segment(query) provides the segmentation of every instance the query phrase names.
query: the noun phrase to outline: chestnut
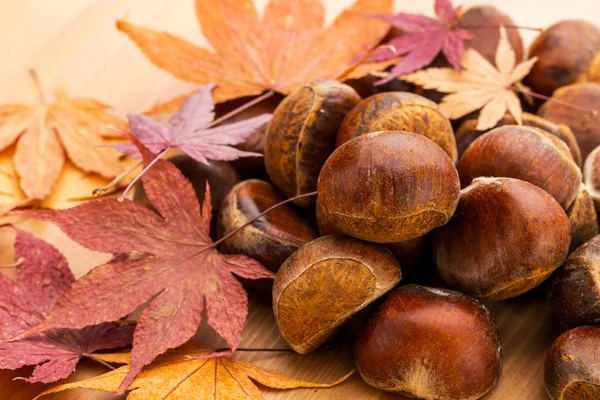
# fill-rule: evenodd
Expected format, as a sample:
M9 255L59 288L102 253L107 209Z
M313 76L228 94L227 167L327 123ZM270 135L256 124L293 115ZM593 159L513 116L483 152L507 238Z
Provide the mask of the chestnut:
M588 192L582 183L578 195L573 203L567 210L567 214L571 228L571 236L570 253L584 243L596 236L599 232L598 220L593 199Z
M342 123L336 138L336 148L354 138L369 133L387 130L399 130L421 134L436 142L449 156L455 163L457 159L457 153L455 139L450 121L439 108L437 104L421 96L406 92L389 92L375 95L363 100L347 114Z
M416 285L405 285L397 288L384 297L372 311L357 335L354 356L356 367L362 378L370 385L379 389L411 397L440 400L476 399L484 395L497 383L502 371L502 355L500 341L495 323L486 307L475 299L459 292Z
M569 127L565 125L553 123L536 115L528 113L523 113L522 118L522 125L539 128L557 137L567 144L576 164L581 167L583 162L580 149L573 133ZM487 131L479 131L476 129L477 123L477 119L469 119L462 123L455 135L459 157L461 157L470 144ZM503 117L498 123L497 127L508 125L517 125L517 122L513 116L507 113Z
M219 248L223 253L244 254L256 259L271 271L276 271L287 258L302 245L317 237L312 227L306 224L288 205L284 204L274 209L260 218L256 221L222 242ZM255 217L270 207L284 200L271 184L260 180L252 179L243 181L235 185L223 201L219 214L217 226L218 236L222 237Z
M544 367L544 380L547 393L552 400L591 400L600 398L600 359L600 327L586 326L572 329L562 334L552 345L546 357Z
M600 29L591 23L580 20L565 20L557 23L544 30L534 41L529 48L529 57L538 57L538 61L533 66L530 72L524 80L524 84L534 92L548 96L552 95L554 91L560 87L583 81L594 81L600 78L598 69L597 56L600 45Z
M237 184L241 180L237 171L230 163L222 161L210 161L210 165L200 163L188 156L182 154L169 157L168 161L172 162L183 174L191 183L195 191L200 204L204 201L207 180L210 187L211 202L213 218L215 220L222 202L233 186ZM151 209L152 205L147 197L142 184L135 185L134 200L135 201Z
M353 315L390 290L401 280L401 270L393 255L383 246L340 235L332 235L319 238L306 244L288 258L277 273L273 285L273 308L277 325L282 335L291 348L299 353L304 354L312 351L322 344L335 333L337 329Z
M466 47L475 49L485 58L495 65L496 50L498 46L500 35L499 28L495 29L491 27L510 26L516 25L511 18L492 5L479 5L467 9L460 15L457 26L468 30L475 34L475 38L465 42ZM521 62L524 57L524 48L522 39L517 29L508 29L507 34L510 45L515 52L517 63Z
M589 154L589 155L585 161L583 172L584 185L592 198L597 212L600 212L600 145Z
M264 152L265 167L273 184L289 198L316 190L317 180L320 169L335 147L335 137L342 121L348 112L360 101L360 97L350 86L336 81L326 80L320 80L304 85L287 96L276 108L267 130ZM295 201L295 205L308 206L314 202L314 198L303 198Z
M527 182L511 178L475 178L471 185L461 191L460 200L454 217L446 224L433 232L433 255L436 268L441 278L447 286L482 299L501 300L519 295L540 284L558 268L568 255L571 232L567 215L553 197L538 187Z
M567 327L571 327L589 324L596 324L600 322L600 281L598 277L598 266L600 262L600 236L596 236L579 247L569 256L565 262L557 271L551 282L549 293L549 300L555 315L560 322Z
M423 135L400 131L383 131L360 136L338 147L327 160L321 171L318 182L318 199L324 215L336 227L346 234L368 241L383 243L403 241L421 236L448 221L456 208L460 187L457 171L448 155L432 141Z
M580 111L576 111L569 107L554 101L547 101L538 111L538 115L552 122L569 126L573 133L581 150L582 159L585 160L594 148L600 145L600 84L592 82L579 83L563 87L554 92L553 99L590 110L590 112Z
M582 181L582 175L579 168L575 163L567 146L563 141L545 131L533 127L508 125L491 130L478 138L466 150L459 161L458 170L462 187L468 186L475 177L483 176L508 177L520 179L531 183L543 189L555 198L564 209L568 208L576 198Z

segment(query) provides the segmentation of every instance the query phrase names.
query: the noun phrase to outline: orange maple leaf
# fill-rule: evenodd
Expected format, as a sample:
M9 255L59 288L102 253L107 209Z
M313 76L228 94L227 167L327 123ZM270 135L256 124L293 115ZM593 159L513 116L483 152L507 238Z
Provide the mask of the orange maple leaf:
M261 392L253 381L274 389L313 388L324 388L333 386L347 379L353 373L351 372L338 380L328 384L322 384L298 380L277 372L259 367L250 363L237 361L229 357L206 358L211 350L192 344L188 344L170 351L145 368L133 381L127 389L131 394L130 398L142 400L158 399L169 400L193 398L198 399L263 399ZM43 392L36 399L46 394L61 392L69 389L84 388L112 392L116 392L129 370L129 366L124 366L102 375L81 381L59 385ZM126 361L120 359L116 362Z
M393 0L359 0L340 14L330 26L324 27L325 8L321 0L272 0L267 4L262 21L259 17L252 0L196 0L196 14L204 35L213 48L214 52L167 33L154 31L139 27L124 21L117 21L117 28L128 35L155 65L183 80L199 84L212 83L218 85L213 92L214 101L218 103L241 97L257 95L266 90L287 94L305 83L321 78L335 79L348 69L362 56L379 43L389 29L389 24L378 20L364 17L365 13L392 13ZM392 60L382 63L363 65L352 72L348 78L357 78L365 75L374 69L380 69L398 60ZM148 113L164 113L176 110L185 97L180 97L154 107Z
M121 154L114 149L104 146L109 140L121 137L121 133L109 126L121 128L126 126L123 121L110 114L108 106L94 99L88 98L68 98L64 91L58 91L54 103L36 105L14 104L0 105L0 168L0 181L7 181L0 191L0 213L18 205L34 200L43 200L52 196L65 169L81 170L81 176L89 173L108 179L115 177L125 169L119 158ZM53 202L62 203L60 199L54 197ZM69 186L78 183L70 181Z

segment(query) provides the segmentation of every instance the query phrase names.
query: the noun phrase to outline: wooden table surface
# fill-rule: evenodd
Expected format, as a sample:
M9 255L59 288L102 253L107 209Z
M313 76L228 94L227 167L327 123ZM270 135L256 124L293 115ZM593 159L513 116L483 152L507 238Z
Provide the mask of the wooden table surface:
M154 67L126 37L115 30L114 19L125 17L144 26L168 31L200 44L205 44L194 17L192 0L25 0L16 1L2 0L0 6L0 103L19 101L36 102L36 91L27 73L28 68L36 68L47 91L63 86L71 95L95 97L112 105L123 114L142 111L156 102L187 91L193 87ZM488 304L498 324L504 351L504 371L499 384L485 399L524 399L533 400L546 398L542 377L542 366L546 350L561 331L545 304L543 288L512 300ZM322 382L333 380L353 368L351 343L353 328L352 324L337 337L337 346L306 356L286 352L264 353L238 353L236 357L304 379ZM511 16L518 25L544 27L560 19L581 18L600 24L596 0L490 0ZM266 399L401 399L395 396L370 388L356 375L334 389L301 389L293 391L264 390ZM276 328L268 300L256 295L251 304L242 347L283 348L285 344ZM73 243L54 227L30 221L16 221L18 225L36 232L59 248L66 255L74 272L78 277L107 259L107 255L89 251ZM48 386L28 384L10 379L29 372L25 370L0 373L0 398L10 400L28 400ZM431 14L433 0L396 0L397 10ZM46 399L109 399L114 395L78 390L54 396ZM101 367L82 361L76 373L67 380L78 380L105 372ZM352 0L327 0L329 21ZM10 245L0 240L0 263L11 259ZM530 42L536 33L524 32L525 42ZM256 0L259 10L263 8L267 0ZM207 329L200 329L199 336L212 335Z

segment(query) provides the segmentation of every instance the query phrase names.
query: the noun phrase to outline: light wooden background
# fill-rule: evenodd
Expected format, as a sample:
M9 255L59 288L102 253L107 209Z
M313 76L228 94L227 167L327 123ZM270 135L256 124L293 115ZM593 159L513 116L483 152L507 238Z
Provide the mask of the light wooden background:
M131 41L114 29L114 19L125 18L144 26L171 32L199 44L205 44L195 20L192 0L0 0L0 103L20 101L29 102L36 101L37 94L26 70L36 68L48 92L62 86L73 96L93 96L116 107L121 113L140 112L158 101L188 91L191 86L152 66ZM542 289L518 299L489 305L498 322L504 349L504 373L499 385L485 399L545 399L541 371L545 351L561 331L548 311ZM343 343L335 348L321 351L309 356L301 356L288 353L241 353L237 357L302 378L323 382L337 378L352 368L351 331L350 326L339 339ZM581 18L600 24L600 7L596 0L489 0L507 13L520 25L544 27L560 19ZM322 390L307 389L285 392L264 390L267 399L331 399L344 398L401 399L368 387L356 376L334 389ZM285 346L275 327L268 301L258 299L252 302L243 346L276 348ZM106 259L106 255L90 252L68 241L57 229L45 226L41 231L38 225L30 222L22 225L40 232L64 252L77 277ZM44 387L11 381L15 373L0 373L0 398L11 400L30 399ZM405 11L431 14L433 0L396 0L396 9ZM104 399L112 396L88 391L76 391L47 399ZM86 362L82 362L78 371L69 380L82 379L105 371ZM328 0L328 21L353 0ZM0 259L11 258L6 243L0 243ZM522 34L529 43L536 33L527 32ZM267 0L256 0L259 10L263 8ZM464 1L468 5L478 2Z

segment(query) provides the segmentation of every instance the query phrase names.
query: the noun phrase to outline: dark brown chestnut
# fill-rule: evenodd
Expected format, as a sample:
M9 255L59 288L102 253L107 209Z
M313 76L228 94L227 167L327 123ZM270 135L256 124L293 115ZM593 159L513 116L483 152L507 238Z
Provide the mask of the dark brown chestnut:
M390 131L394 130L411 132L424 135L440 146L455 163L457 159L456 144L451 124L447 117L442 113L437 104L421 96L406 92L390 92L374 95L362 101L348 113L341 125L336 140L336 148L350 140L364 134L380 131Z
M566 144L556 137L538 128L523 126L508 125L491 130L478 138L465 151L458 164L458 170L462 186L467 187L475 177L486 176L517 178L531 183L543 189L555 198L564 209L568 208L576 198L579 191L582 179L581 171L574 161Z
M597 81L600 77L598 66L598 51L600 47L600 29L591 23L580 20L567 20L559 22L544 30L535 40L529 48L529 57L539 57L537 61L524 81L525 85L531 88L534 92L548 96L552 95L554 91L560 87L583 81Z
M578 166L582 166L582 162L581 152L574 134L568 126L560 124L556 124L549 121L536 115L528 113L523 113L522 118L522 125L539 128L557 137L567 144L575 162ZM479 131L476 129L477 119L469 119L461 124L455 135L459 157L463 154L473 141L488 131ZM517 125L517 122L513 116L507 113L498 123L497 127L508 125Z
M593 199L588 192L582 183L577 198L567 210L567 214L571 228L571 236L570 253L584 243L596 236L599 232L599 228L597 216Z
M351 86L335 81L327 80L320 80L305 85L288 95L276 108L267 130L264 155L266 169L273 184L289 198L316 190L317 179L322 166L335 147L335 138L341 123L345 116L361 99ZM314 198L302 198L293 203L302 206L308 206L314 202Z
M328 159L322 169L318 182L318 199L326 218L336 227L345 233L364 240L382 243L403 241L421 236L448 221L454 212L458 200L459 188L458 174L451 160L443 150L424 135L398 131L385 131L360 136L340 146Z
M304 354L314 350L334 334L338 328L353 315L390 290L400 281L402 275L399 265L390 252L383 246L340 235L331 235L322 237L307 243L285 261L275 278L273 286L273 309L280 332L292 349L299 353Z
M596 236L579 247L569 256L565 262L557 271L551 282L549 296L551 306L557 318L564 326L571 327L590 324L596 324L600 322L600 277L599 273L600 259L600 236Z
M514 297L527 291L538 285L551 275L553 271L561 265L568 255L571 233L568 217L556 200L543 190L527 182L510 178L476 178L471 185L462 190L458 207L454 216L447 224L433 232L433 247L434 261L441 278L449 287L483 299L498 300Z
M600 398L600 359L600 327L586 326L572 329L562 334L552 345L546 357L544 367L544 378L546 390L551 400L594 400Z
M421 399L450 400L477 399L484 395L497 383L502 371L502 359L501 346L496 326L490 314L483 304L471 297L458 292L415 285L406 285L393 290L372 310L368 319L359 332L356 340L354 356L356 366L362 378L371 386L387 391Z
M587 190L594 202L597 213L600 213L600 145L589 154L589 155L585 161L583 172L584 184Z
M272 271L276 271L289 256L301 246L316 237L314 230L301 219L288 205L284 204L266 214L253 223L227 239L218 248L225 253L244 254L256 259ZM218 233L221 238L255 217L270 207L284 200L270 183L255 179L243 181L234 186L223 202L218 216Z

